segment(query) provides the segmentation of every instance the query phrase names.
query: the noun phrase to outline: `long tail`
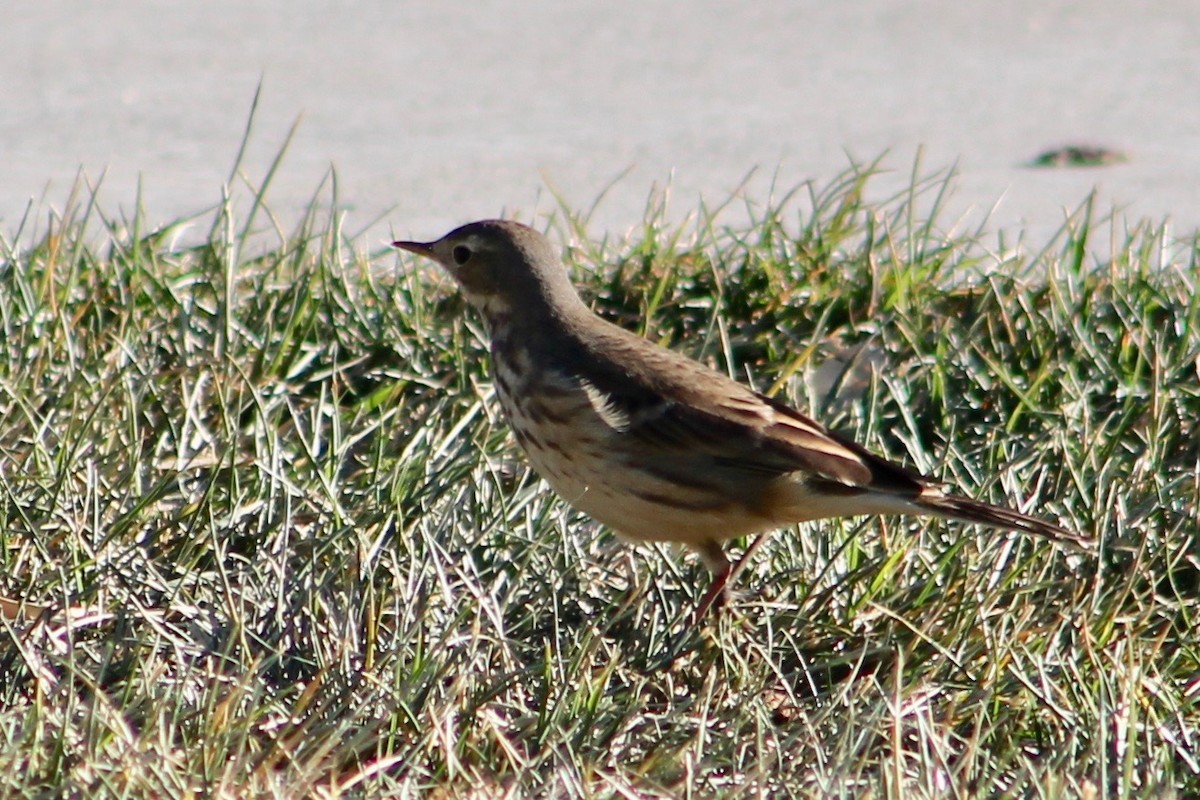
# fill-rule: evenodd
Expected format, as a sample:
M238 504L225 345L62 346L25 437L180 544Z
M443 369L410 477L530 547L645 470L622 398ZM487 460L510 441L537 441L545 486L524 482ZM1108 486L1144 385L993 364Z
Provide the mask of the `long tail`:
M1087 547L1092 544L1092 540L1060 526L1010 509L954 495L949 495L934 487L927 487L911 502L925 513L998 528L1043 536L1058 541L1064 541Z

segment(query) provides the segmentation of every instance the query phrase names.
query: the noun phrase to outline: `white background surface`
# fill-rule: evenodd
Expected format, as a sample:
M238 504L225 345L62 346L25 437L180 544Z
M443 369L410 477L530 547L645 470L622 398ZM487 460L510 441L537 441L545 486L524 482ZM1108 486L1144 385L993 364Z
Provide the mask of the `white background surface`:
M0 232L10 236L32 200L41 218L63 202L78 170L102 182L105 208L132 210L140 179L145 207L155 223L197 211L219 200L260 77L264 92L246 171L259 180L293 120L303 118L268 204L285 218L305 205L332 164L351 232L384 215L364 245L372 248L394 233L428 239L471 219L518 211L523 218L554 207L546 187L553 184L575 208L584 208L626 170L593 219L593 234L619 233L639 222L650 189L670 182L675 214L725 199L754 167L760 171L745 193L762 201L772 178L785 189L811 177L822 184L848 165L847 153L864 162L890 150L885 163L905 181L919 146L929 167L959 166L954 213L979 213L999 202L991 225L1044 238L1097 186L1102 209L1121 205L1129 216L1172 217L1181 233L1200 224L1200 3L1026 0L984 3L949 0L814 0L734 5L717 0L547 3L486 0L472 4L215 0L203 2L64 0L10 5L0 30ZM1098 169L1034 170L1020 166L1044 149L1075 142L1099 144L1129 152L1130 163Z

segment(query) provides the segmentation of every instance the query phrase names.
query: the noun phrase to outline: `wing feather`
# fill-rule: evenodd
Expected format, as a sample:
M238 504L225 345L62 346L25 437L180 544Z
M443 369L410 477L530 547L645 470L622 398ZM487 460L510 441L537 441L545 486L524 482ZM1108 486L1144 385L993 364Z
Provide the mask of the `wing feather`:
M573 362L591 364L587 375L579 376L590 402L620 440L622 449L648 469L664 478L750 486L767 476L800 473L812 481L839 485L847 489L877 489L907 495L919 493L928 483L917 474L882 459L781 402L756 393L721 374L683 356L657 346L618 328L619 333L604 342L603 351ZM623 349L631 356L637 357L620 358Z

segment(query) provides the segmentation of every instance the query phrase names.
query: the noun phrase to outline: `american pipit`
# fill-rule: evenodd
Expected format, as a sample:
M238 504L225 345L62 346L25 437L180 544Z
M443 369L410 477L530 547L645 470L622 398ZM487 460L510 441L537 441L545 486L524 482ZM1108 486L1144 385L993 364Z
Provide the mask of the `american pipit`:
M489 327L496 392L517 440L540 476L567 502L629 539L683 543L698 552L715 577L696 613L699 617L720 594L734 570L721 545L727 540L810 520L868 514L931 515L1060 539L1079 539L1064 528L1009 509L945 493L928 479L873 454L782 403L758 393L689 358L656 345L595 315L577 294L558 255L545 237L520 223L494 220L469 223L430 243L395 241L393 246L433 259L450 273Z

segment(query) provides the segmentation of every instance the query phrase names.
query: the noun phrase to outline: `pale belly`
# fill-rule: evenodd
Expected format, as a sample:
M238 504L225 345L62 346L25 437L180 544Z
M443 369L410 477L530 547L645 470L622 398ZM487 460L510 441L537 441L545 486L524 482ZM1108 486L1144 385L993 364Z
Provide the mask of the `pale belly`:
M602 414L595 410L585 392L557 391L551 399L535 402L510 396L501 390L499 396L515 435L534 469L566 502L625 537L638 540L676 542L697 547L778 527L782 522L758 514L724 494L701 488L679 486L639 469L635 458L622 448L621 433L607 424Z
M675 542L699 547L708 542L718 542L778 527L775 521L751 514L739 504L727 503L716 506L683 508L671 500L670 487L665 487L659 499L652 497L656 493L642 481L635 494L632 488L610 478L603 480L596 476L563 475L552 471L534 449L526 451L535 469L568 504L611 528L623 537L646 541Z

